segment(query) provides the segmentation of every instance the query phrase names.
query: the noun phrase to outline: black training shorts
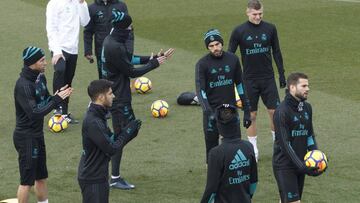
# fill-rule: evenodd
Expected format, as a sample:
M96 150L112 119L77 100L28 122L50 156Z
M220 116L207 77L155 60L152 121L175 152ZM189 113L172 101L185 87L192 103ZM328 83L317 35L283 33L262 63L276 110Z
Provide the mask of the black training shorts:
M13 139L15 147L18 153L18 157L20 177L20 185L27 185L32 186L36 180L46 179L48 177L48 173L46 163L46 151L45 146L44 137L30 138L25 138L21 136L14 135Z
M305 175L299 173L295 171L297 170L274 170L275 179L276 179L280 195L281 201L282 202L292 202L294 201L301 200L302 193L304 185Z
M84 203L108 203L109 201L109 184L106 180L106 182L100 183L87 184L83 183L79 183L81 190L83 200L81 201Z
M252 79L244 80L244 84L245 88L248 98L250 101L251 111L257 111L258 107L258 104L259 98L260 96L262 100L267 109L276 109L276 108L280 103L279 95L278 92L276 84L274 78L269 78L271 79Z

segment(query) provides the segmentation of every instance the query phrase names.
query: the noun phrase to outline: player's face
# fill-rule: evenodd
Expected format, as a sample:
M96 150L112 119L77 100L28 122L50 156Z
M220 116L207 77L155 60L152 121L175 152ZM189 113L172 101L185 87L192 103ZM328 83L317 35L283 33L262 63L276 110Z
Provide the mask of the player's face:
M310 90L309 87L308 79L304 79L300 78L297 84L295 85L294 90L294 96L296 97L302 101L306 100L308 96L309 90Z
M259 25L263 17L263 8L259 9L260 10L250 9L248 8L246 12L247 15L250 22L257 25L258 23Z
M45 70L47 63L45 57L45 56L43 57L36 62L36 63L30 66L34 67L34 69L40 72L45 72Z
M210 42L208 46L208 48L211 54L217 57L221 56L223 51L223 47L221 43L218 41L212 41L214 42Z
M115 97L113 93L111 88L110 87L108 92L104 94L104 98L103 105L106 107L111 107L113 102L113 100Z

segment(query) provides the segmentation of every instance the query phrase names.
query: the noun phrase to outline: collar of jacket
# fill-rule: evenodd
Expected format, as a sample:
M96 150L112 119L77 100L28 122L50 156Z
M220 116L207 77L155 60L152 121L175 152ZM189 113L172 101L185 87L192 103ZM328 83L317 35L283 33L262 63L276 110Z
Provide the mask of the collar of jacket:
M106 120L106 116L108 112L108 109L105 107L104 106L92 103L91 103L89 107L89 111L93 112L99 117L104 120Z
M33 82L35 82L40 74L40 72L35 70L33 70L29 67L25 65L24 66L21 73L19 74L23 77Z
M114 28L110 35L117 41L120 42L125 42L129 37L129 33L130 35L131 30L124 29Z
M286 103L295 111L297 112L301 112L303 110L304 102L306 101L299 101L289 93L288 93L285 98Z

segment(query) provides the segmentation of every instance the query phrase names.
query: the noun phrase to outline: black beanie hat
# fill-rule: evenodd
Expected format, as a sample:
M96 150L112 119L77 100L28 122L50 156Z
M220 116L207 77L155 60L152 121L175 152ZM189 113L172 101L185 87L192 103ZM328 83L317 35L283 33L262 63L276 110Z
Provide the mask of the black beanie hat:
M232 105L228 104L223 104L216 109L216 115L217 125L219 132L219 134L223 136L225 138L239 138L241 137L240 126L239 116L236 107Z
M36 63L39 60L43 57L45 56L45 54L43 50L37 47L31 46L29 46L23 50L23 55L22 57L25 65L29 66Z
M116 9L113 9L112 12L112 18L111 22L114 28L126 29L127 28L132 24L132 17L127 14Z
M220 33L217 29L211 29L207 31L204 36L204 40L206 48L208 48L209 43L214 42L212 41L216 41L220 42L223 46L223 40Z

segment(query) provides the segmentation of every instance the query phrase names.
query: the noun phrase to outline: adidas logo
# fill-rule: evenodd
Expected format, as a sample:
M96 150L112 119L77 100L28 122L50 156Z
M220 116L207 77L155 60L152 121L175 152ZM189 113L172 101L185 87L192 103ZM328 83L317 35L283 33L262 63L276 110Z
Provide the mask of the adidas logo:
M254 39L250 36L249 36L245 39L248 41L250 41Z
M232 159L230 166L229 164L229 169L231 170L235 170L239 168L245 167L250 165L250 160L246 159L245 155L244 155L240 149L236 152L236 153L233 160Z
M293 121L296 122L299 120L295 115Z

